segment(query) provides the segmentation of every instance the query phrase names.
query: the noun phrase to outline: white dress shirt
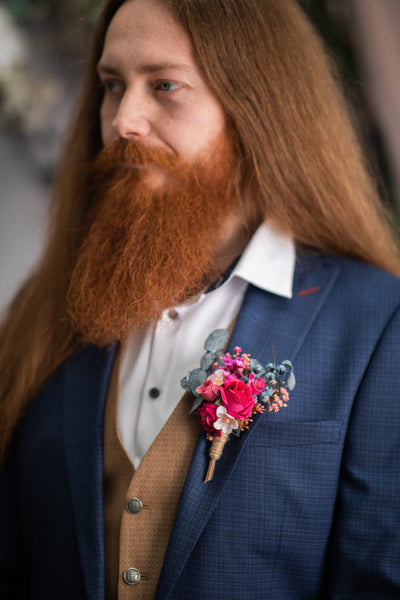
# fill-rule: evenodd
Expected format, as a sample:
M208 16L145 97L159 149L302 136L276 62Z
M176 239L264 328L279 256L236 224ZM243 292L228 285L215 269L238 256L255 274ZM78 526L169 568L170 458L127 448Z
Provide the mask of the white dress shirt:
M204 353L204 342L212 331L219 328L228 328L238 313L249 283L275 294L291 298L295 263L295 251L292 239L272 228L270 224L264 222L254 234L228 279L225 283L213 291L202 294L194 300L165 311L156 325L131 336L123 348L119 382L119 427L121 439L136 469L184 393L179 381L191 369L197 368Z

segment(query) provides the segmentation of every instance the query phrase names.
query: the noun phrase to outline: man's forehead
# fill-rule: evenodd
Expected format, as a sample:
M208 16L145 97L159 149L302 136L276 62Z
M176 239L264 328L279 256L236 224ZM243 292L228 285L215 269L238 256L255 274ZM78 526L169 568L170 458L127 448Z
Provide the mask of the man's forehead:
M194 72L195 70L193 66L182 62L166 61L160 61L154 60L154 62L144 61L146 62L141 63L139 57L137 57L137 62L136 71L140 74L155 74L170 70L175 70L188 73ZM103 55L100 61L99 61L97 69L101 73L117 74L117 70L114 65L118 57L114 57L114 61L112 55Z
M117 63L122 61L133 66L141 72L149 73L175 69L182 71L196 71L196 67L189 37L165 6L153 0L129 0L122 4L111 21L106 33L103 51L100 61L100 69L110 71Z

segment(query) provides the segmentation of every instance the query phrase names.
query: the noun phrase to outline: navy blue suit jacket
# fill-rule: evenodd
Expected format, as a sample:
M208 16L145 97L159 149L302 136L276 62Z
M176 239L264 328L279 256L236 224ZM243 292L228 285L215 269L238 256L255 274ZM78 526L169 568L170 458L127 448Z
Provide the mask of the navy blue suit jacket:
M185 483L158 586L157 600L251 600L373 599L400 598L400 367L400 285L397 279L369 266L345 259L302 256L297 261L293 300L285 299L249 286L229 344L241 347L263 362L270 362L272 344L277 360L290 359L294 364L298 383L285 410L259 415L241 439L231 438L216 466L213 482L203 484L208 461L208 443L201 435ZM39 600L104 600L104 537L102 491L102 445L105 396L114 353L91 347L64 365L30 407L19 428L0 481L0 598Z

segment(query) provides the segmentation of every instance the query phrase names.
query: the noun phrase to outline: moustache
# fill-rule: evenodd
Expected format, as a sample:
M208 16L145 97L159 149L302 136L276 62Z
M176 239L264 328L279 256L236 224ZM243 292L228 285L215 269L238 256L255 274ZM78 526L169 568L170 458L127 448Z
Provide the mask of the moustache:
M182 162L171 152L162 148L148 147L133 140L118 139L114 142L104 147L94 160L93 167L96 170L104 168L113 169L119 169L124 168L133 169L138 167L143 168L152 165L158 166L173 172L179 171L182 167Z

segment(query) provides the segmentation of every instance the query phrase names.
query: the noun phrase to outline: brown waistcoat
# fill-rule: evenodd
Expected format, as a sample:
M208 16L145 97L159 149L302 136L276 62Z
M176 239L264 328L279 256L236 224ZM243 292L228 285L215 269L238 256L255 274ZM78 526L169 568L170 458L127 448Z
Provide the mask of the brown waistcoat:
M131 599L150 600L154 598L163 561L173 524L181 492L201 428L196 417L188 414L192 400L191 394L185 394L143 459L136 471L122 444L118 428L118 385L120 356L119 352L114 364L109 386L105 414L104 437L104 495L106 600L126 600Z

